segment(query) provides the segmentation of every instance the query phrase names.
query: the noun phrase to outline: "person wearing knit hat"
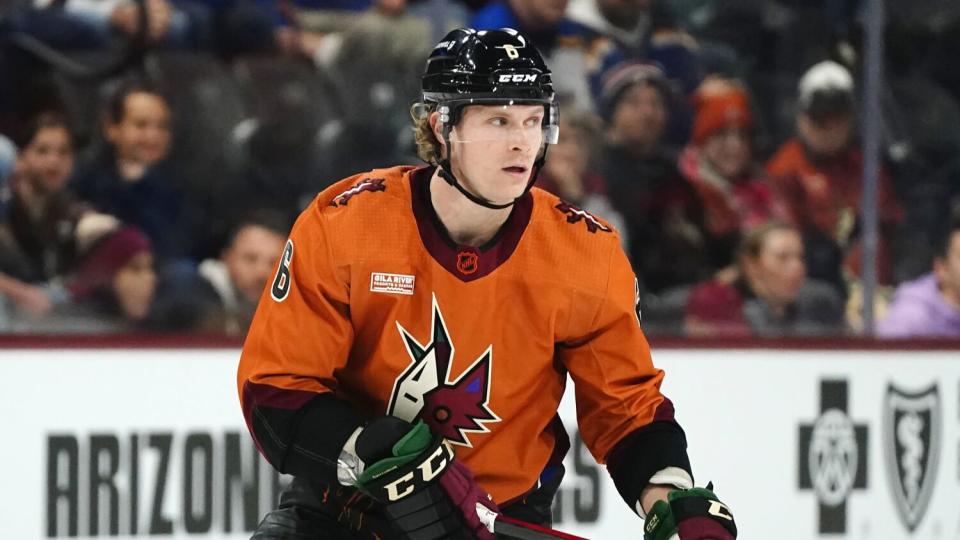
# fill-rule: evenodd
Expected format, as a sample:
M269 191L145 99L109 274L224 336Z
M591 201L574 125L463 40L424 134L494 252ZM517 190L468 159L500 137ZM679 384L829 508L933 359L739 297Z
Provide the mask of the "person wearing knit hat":
M594 91L597 95L598 111L605 120L610 121L620 101L626 96L627 92L639 85L645 85L659 92L665 106L671 101L671 95L670 83L660 67L655 64L637 61L621 61L599 73L593 81Z
M723 251L722 258L726 264L732 261L733 250L741 232L751 229L772 218L785 218L785 209L765 180L758 176L753 160L753 148L752 139L753 121L747 94L742 85L735 81L720 79L706 81L693 99L696 110L691 142L682 152L679 162L679 169L695 188L704 206L707 228Z
M151 242L143 233L134 227L122 226L107 229L83 251L77 268L57 283L64 291L65 300L54 305L52 310L39 316L20 311L14 314L10 326L12 332L52 334L63 333L71 334L110 333L142 330L152 327L151 310L157 287Z
M678 173L676 156L662 141L670 115L669 106L672 94L668 82L660 68L653 64L627 61L611 65L594 84L601 112L605 118L605 134L599 162L600 170L610 200L617 212L625 218L630 240L629 252L644 293L657 293L669 288L699 281L714 270L704 261L702 212L695 191Z
M717 133L728 129L732 129L749 136L753 128L753 119L746 93L741 87L727 83L707 83L701 91L696 94L693 99L696 111L692 135L693 143L700 145L705 143L708 138ZM710 88L717 85L716 89Z
M688 95L684 83L669 73L661 63L648 58L641 60L627 55L622 51L614 49L609 51L597 53L592 68L588 70L588 79L596 112L608 123L612 122L618 109L632 97L636 97L638 87L643 88L644 93L659 95L665 117L662 126L658 126L647 138L671 148L679 148L688 140L691 120L691 108L684 96Z
M67 286L75 303L100 302L108 305L113 304L124 319L141 322L147 315L156 289L157 279L153 267L153 258L151 242L138 228L127 226L107 234L89 249Z
M669 120L670 106L670 96L669 85L660 68L653 64L630 61L617 64L605 71L596 83L599 94L599 111L607 127L607 139L636 157L654 155L662 145L662 139Z

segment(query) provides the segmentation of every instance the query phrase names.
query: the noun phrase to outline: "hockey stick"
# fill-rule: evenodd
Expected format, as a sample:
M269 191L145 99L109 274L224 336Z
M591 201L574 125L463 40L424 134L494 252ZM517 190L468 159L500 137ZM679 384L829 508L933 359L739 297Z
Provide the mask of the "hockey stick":
M503 535L520 540L589 540L582 537L543 527L517 520L498 514L494 523L494 532L499 535Z

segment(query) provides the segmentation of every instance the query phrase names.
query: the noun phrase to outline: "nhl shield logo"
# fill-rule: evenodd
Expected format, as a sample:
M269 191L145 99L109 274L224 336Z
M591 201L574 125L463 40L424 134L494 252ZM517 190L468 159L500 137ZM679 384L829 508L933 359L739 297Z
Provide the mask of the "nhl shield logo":
M927 509L936 479L941 432L941 406L937 383L926 389L915 393L903 391L890 384L885 395L883 416L884 428L884 442L887 468L896 506L905 525L910 532L914 531L921 521Z

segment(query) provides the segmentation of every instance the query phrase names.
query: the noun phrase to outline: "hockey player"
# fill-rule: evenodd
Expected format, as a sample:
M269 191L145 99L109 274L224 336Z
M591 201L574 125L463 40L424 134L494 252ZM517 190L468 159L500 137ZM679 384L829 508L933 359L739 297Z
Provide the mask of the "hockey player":
M295 477L276 510L265 516L253 538L490 539L496 513L539 524L550 524L552 500L563 474L562 458L570 445L557 412L569 373L574 383L580 433L595 459L606 466L625 502L646 521L645 538L730 539L737 533L730 512L708 489L694 488L684 433L674 419L673 404L658 390L665 374L652 365L649 348L640 326L637 285L615 231L602 220L532 186L557 135L557 114L549 71L534 46L517 31L455 29L431 52L422 80L423 100L413 108L420 154L431 166L379 169L349 177L321 193L294 225L272 283L266 288L245 343L238 374L238 388L247 424L262 454L279 470Z

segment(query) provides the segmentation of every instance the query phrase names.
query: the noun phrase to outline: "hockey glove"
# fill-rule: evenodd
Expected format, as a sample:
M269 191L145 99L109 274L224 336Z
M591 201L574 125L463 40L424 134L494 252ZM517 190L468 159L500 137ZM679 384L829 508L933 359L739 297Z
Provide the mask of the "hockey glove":
M481 521L478 515L478 504L497 512L497 507L485 492L477 486L469 469L457 460L451 447L442 437L434 436L422 421L414 425L394 417L381 417L368 424L358 435L355 446L357 455L366 465L357 478L356 486L372 498L384 504L386 512L396 527L412 540L454 539L459 540L493 540L493 535Z
M738 534L732 514L727 506L720 502L712 490L712 483L705 488L695 488L671 492L668 496L668 501L657 501L646 518L644 528L644 540L669 540L676 534L680 540L734 540Z

